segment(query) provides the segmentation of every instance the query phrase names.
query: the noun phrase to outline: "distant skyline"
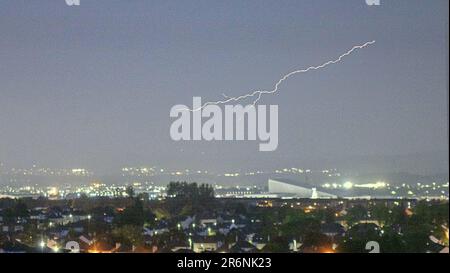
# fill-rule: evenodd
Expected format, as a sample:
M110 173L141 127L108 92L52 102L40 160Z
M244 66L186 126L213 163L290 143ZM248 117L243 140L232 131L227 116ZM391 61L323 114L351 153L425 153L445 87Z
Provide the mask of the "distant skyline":
M370 159L376 158L387 171L401 170L417 173L448 172L448 0L425 1L413 0L382 1L380 6L367 6L364 0L264 1L174 1L111 1L107 0L81 1L80 7L69 7L62 1L41 0L37 1L1 1L0 7L0 161L10 166L25 167L34 165L63 168L82 167L106 174L125 166L155 165L175 168L221 170L264 168L283 166L330 167L370 165ZM174 142L169 136L170 108L176 104L191 104L193 96L201 96L206 101L221 99L222 93L237 96L256 89L269 90L277 80L288 72L332 59L353 46L372 40L377 42L369 48L359 51L339 64L322 70L296 76L285 82L276 96L263 96L259 104L279 104L279 146L275 152L258 152L258 142Z

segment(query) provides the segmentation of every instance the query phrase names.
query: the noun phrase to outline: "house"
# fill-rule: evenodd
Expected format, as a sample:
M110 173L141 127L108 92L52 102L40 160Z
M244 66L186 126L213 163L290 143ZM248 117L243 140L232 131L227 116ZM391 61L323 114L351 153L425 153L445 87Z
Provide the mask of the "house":
M69 229L64 227L55 227L48 230L47 229L48 236L52 238L59 239L67 237L69 233Z
M39 207L35 207L30 211L29 216L30 220L35 220L42 221L47 219L47 217L46 208Z
M426 245L427 245L426 253L448 253L448 248L441 244L430 239L427 243ZM445 252L446 250L447 252Z
M185 240L184 238L176 236L173 237L171 236L169 241L168 241L160 248L157 247L158 241L153 241L153 239L147 240L145 242L146 245L152 245L154 249L153 252L154 253L156 252L161 253L184 252L186 250L192 250L192 240Z
M65 226L65 228L66 228L78 234L80 234L84 232L85 230L85 225L84 227L83 222L79 222L75 223L72 223Z
M345 232L345 230L343 226L338 223L326 223L321 225L321 230L320 228L321 233L333 238L334 237L343 235Z
M201 219L199 220L200 226L206 227L209 226L216 226L217 224L217 219L215 218L208 218L204 219Z
M47 219L47 215L43 213L34 213L30 214L30 220L34 220L43 221Z
M172 252L179 253L188 253L193 252L191 248L191 247L188 242L184 242L184 241L182 242L172 243L170 247L170 251Z
M182 254L189 253L195 253L194 251L189 248L181 248L179 249L178 249L174 251L171 252L176 253L181 253L179 254L184 253Z
M94 240L90 239L90 237L86 235L83 235L79 236L79 238L80 242L88 245L88 246L94 243Z
M52 226L54 224L59 225L63 223L63 218L61 214L60 213L56 213L52 212L47 215L47 218L49 222Z
M230 232L234 230L238 230L238 229L243 227L241 224L240 226L236 224L235 223L234 221L230 223L224 223L226 224L222 225L221 226L218 230L220 234L226 235L230 233Z
M163 221L161 221L156 226L152 228L148 228L144 227L144 235L148 236L152 236L165 233L169 231L167 223Z
M14 228L14 232L23 232L24 230L24 226L22 225L15 225Z
M5 233L14 232L23 232L24 230L24 226L22 225L4 225L2 226L1 227L1 232Z
M427 252L432 253L449 253L449 248L444 245L443 242L436 238L435 236L431 235L430 234L429 239L430 240L427 244L427 248L428 248Z
M216 236L209 236L201 237L199 236L192 239L192 249L195 253L208 252L214 252L224 244L219 240L218 240Z
M380 227L373 223L360 223L351 227L347 232L350 236L351 238L354 234L354 236L359 237L364 237L364 236L368 237L369 234L379 234L380 232Z
M250 234L247 234L246 238L246 242L247 241L253 245L257 250L261 250L267 245L268 241L268 239L258 234L254 233Z
M203 236L210 236L216 233L209 227L207 227L209 228L201 226L203 227L197 228L197 230L196 235Z
M240 240L235 243L230 244L230 252L235 253L251 253L256 252L256 248L254 245L247 241L243 240Z
M195 220L195 218L188 216L186 219L180 222L180 227L184 230L188 229Z
M79 246L80 250L80 252L88 252L88 251L93 244L94 244L94 240L87 235L81 235L80 237L79 235L77 242Z

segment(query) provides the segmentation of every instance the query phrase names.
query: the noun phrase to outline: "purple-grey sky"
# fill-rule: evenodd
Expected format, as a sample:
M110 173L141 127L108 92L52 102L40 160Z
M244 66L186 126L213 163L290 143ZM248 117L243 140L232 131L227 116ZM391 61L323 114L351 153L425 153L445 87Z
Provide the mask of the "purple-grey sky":
M342 158L357 156L382 156L448 153L448 1L381 0L381 6L367 6L364 0L332 1L321 0L289 1L247 0L213 1L81 0L80 7L68 7L63 0L6 0L0 2L0 161L10 166L28 166L34 163L54 167L84 167L104 172L130 165L152 165L221 170L274 165L303 166L323 161L330 165ZM173 142L169 136L170 108L176 104L192 104L192 96L201 96L205 100L218 100L222 94L239 95L255 89L271 89L280 76L292 70L320 64L341 54L353 46L375 39L377 44L357 52L340 63L322 70L296 76L283 83L277 96L264 96L260 104L279 104L279 146L275 152L258 152L258 142ZM448 169L448 161L434 160L437 170Z

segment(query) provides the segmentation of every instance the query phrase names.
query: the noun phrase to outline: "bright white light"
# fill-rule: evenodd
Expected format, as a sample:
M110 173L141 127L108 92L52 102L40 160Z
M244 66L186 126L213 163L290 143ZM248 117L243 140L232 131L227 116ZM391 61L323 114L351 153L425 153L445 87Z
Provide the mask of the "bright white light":
M347 189L351 189L353 187L353 183L349 181L346 181L343 185L344 188Z
M387 183L380 181L379 182L373 183L359 184L353 185L354 187L363 188L370 188L374 189L385 188L387 185Z

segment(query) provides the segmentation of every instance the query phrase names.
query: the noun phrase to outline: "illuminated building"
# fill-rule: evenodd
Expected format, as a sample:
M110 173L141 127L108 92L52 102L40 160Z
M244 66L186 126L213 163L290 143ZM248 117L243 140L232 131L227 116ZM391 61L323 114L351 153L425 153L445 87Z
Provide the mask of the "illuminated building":
M286 179L268 179L268 185L269 193L285 194L289 194L293 195L298 198L337 198L337 196L326 192L317 190L317 188L310 185L304 183L300 183Z

